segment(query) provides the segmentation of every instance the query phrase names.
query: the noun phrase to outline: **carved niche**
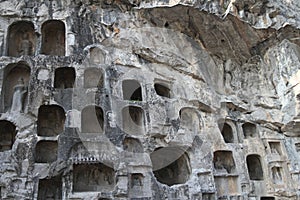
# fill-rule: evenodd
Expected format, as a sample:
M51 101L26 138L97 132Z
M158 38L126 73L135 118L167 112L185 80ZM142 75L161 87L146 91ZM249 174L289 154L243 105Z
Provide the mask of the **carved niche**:
M65 54L65 25L62 21L56 20L47 20L42 26L42 44L41 53L44 54L49 55L64 56Z
M27 55L29 56L34 55L36 47L36 37L33 23L28 21L20 21L16 22L11 25L10 26L8 30L8 43L7 41L8 56L13 56L15 57L23 55Z
M2 89L2 97L3 107L4 111L21 112L23 112L27 101L27 90L29 82L30 76L30 67L24 63L19 63L15 64L9 64L9 65L5 67L4 73L4 77Z

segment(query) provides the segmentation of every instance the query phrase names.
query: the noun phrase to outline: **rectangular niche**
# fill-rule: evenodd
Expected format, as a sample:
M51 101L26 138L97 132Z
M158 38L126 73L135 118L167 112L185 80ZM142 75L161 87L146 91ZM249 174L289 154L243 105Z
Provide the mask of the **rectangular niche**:
M242 129L244 134L244 138L246 139L253 138L258 136L256 126L255 124L248 122L247 122L242 125Z
M0 152L7 151L7 150L11 150L15 140L16 132L16 126L12 123L8 121L4 120L0 120Z
M144 184L145 179L144 175L141 173L134 173L130 175L129 182L128 181L129 187L128 185L129 191L129 196L132 197L142 197L147 193L146 188L148 187L144 187L145 183Z
M139 173L133 173L135 174L131 174L130 184L131 188L139 187L143 187L143 181L144 177L143 174Z
M213 193L202 193L202 200L215 200L215 194Z
M261 197L260 200L275 200L275 198L273 197Z
M141 107L133 106L127 106L122 109L122 116L123 132L124 130L127 134L134 135L143 135L145 131L145 124L144 111Z
M35 161L38 163L48 163L55 162L57 159L57 155L58 145L56 141L40 141L36 144L35 153Z
M53 199L58 200L62 199L62 184L61 177L57 176L59 177L54 177L50 179L41 179L39 180L38 191L38 198L36 199L40 200Z
M261 162L261 156L256 154L251 154L247 156L246 159L248 171L249 176L250 180L254 180L259 181L264 180L263 170Z
M235 164L233 156L231 151L215 151L214 153L213 164L214 162L214 167L216 174L231 174L235 173Z
M122 83L123 98L124 100L137 101L141 101L143 100L142 95L142 90L141 86L139 82L135 80L124 80Z
M38 115L37 128L37 132L38 136L51 137L56 136L63 132L64 131L65 117L65 113L63 108L57 105L43 105L39 107Z
M113 190L115 185L115 170L103 164L99 163L100 164L81 164L73 165L73 192L108 192Z
M72 67L62 67L55 69L54 86L54 88L62 89L73 88L74 86L75 81L76 77L76 73L74 68Z
M271 154L282 155L282 151L280 142L269 142L270 150Z
M271 169L272 179L274 184L283 184L283 168L278 166L273 166Z
M235 195L239 193L238 178L238 177L231 176L229 177L215 177L215 181L217 192L218 197L224 196Z

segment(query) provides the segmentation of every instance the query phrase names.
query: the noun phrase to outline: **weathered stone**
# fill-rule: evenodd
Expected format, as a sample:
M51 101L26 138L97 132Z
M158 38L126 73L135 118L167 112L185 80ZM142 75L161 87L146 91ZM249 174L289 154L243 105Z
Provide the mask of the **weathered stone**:
M270 1L244 0L115 0L96 1L92 0L33 1L1 0L0 5L0 84L1 88L0 119L0 199L115 199L119 200L130 199L198 199L242 199L261 200L278 199L283 200L300 198L300 70L300 5L299 1L279 0Z

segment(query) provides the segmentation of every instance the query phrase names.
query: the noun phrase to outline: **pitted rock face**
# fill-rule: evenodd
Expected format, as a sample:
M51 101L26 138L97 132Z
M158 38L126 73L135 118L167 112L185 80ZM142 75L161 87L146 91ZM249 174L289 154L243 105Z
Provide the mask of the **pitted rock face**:
M214 200L218 199L285 200L300 198L300 119L299 114L300 92L300 6L299 1L281 0L267 1L245 0L120 0L33 1L1 0L0 5L0 155L0 199L62 199L66 200L111 199L117 200L132 199L167 199Z

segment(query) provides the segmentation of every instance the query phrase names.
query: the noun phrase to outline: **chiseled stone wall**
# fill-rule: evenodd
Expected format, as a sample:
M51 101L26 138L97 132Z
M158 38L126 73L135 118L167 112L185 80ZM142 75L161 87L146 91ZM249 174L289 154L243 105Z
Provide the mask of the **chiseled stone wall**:
M33 199L71 199L75 200L126 199L170 199L213 200L217 199L240 200L284 200L300 198L300 109L299 105L300 81L300 21L298 1L280 0L269 1L243 0L171 0L167 1L99 0L36 0L32 1L2 0L0 4L0 85L1 90L0 113L0 199L14 200Z

